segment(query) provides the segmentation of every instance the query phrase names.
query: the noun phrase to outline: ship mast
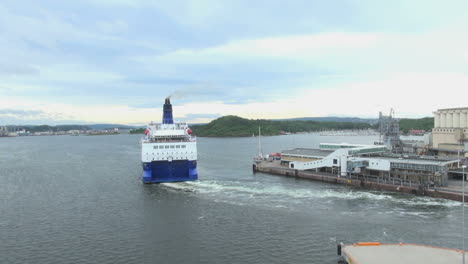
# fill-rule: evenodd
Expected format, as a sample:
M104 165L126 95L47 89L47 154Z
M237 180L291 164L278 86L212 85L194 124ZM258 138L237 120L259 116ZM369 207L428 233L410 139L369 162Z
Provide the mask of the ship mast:
M258 142L258 157L262 159L263 159L263 153L261 143L261 127L259 126Z

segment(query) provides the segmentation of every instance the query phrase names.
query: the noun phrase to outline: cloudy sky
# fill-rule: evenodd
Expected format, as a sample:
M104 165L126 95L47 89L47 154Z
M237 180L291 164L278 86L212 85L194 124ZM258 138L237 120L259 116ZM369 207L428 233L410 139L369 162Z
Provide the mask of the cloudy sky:
M380 110L387 114L393 107L398 117L417 117L432 116L432 112L439 108L468 106L468 1L416 1L337 0L333 1L297 0L230 0L173 0L169 1L133 0L85 0L81 1L45 0L1 0L0 6L0 124L23 124L104 123L141 124L151 120L160 121L162 104L166 96L172 95L176 119L183 121L205 122L224 115L233 114L248 118L280 118L318 116L342 116L377 117Z

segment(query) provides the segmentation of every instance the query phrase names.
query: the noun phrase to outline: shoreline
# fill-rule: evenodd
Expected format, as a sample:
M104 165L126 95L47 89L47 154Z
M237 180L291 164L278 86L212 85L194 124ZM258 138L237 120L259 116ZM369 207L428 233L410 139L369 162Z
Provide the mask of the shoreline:
M425 196L435 198L441 198L461 202L463 197L462 193L437 190L436 188L432 189L426 188L421 185L412 187L371 181L364 179L353 179L331 175L322 174L310 171L306 171L288 168L272 162L266 161L262 161L253 165L252 168L254 173L259 172L270 174L304 179L329 183L346 185L371 190L377 190L397 192L411 194L419 196ZM468 194L465 194L465 202L468 202Z

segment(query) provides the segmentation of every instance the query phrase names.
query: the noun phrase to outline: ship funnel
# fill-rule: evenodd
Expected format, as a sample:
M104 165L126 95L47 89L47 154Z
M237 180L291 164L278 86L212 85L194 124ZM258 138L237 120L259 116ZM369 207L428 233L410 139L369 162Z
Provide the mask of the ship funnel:
M165 103L163 107L163 124L171 124L175 123L173 121L172 106L170 102L170 98L168 96L165 100Z

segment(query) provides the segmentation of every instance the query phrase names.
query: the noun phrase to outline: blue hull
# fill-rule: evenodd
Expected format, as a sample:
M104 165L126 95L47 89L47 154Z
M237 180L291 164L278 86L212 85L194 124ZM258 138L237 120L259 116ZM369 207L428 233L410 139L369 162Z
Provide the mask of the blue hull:
M143 183L154 183L175 182L190 181L194 181L198 179L198 174L196 168L196 161L180 160L170 161L156 161L145 163L143 163L143 170L142 179Z

